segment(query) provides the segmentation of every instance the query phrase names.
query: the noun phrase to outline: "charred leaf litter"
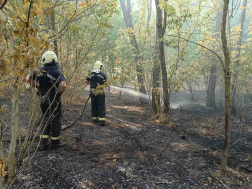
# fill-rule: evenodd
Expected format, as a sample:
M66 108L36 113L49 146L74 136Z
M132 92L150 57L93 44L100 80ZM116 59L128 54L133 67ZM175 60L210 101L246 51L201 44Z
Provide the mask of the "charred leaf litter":
M68 144L64 147L36 153L29 166L21 167L19 171L19 182L11 188L17 189L21 188L44 189L76 189L87 188L94 189L99 188L126 189L130 188L145 189L161 188L168 189L190 188L194 189L211 188L242 188L247 189L252 188L251 182L252 174L250 155L251 155L252 132L234 125L234 130L231 135L231 148L229 154L228 163L231 168L238 171L245 176L241 177L230 173L220 173L220 152L223 142L223 132L217 135L202 135L198 132L193 132L193 119L203 123L206 117L223 121L224 112L222 107L211 109L199 104L190 105L171 110L172 126L165 126L151 118L151 109L149 105L142 106L131 96L123 95L120 100L117 94L106 94L107 120L107 125L103 127L93 124L90 115L90 102L83 117L70 129L62 132L62 140ZM64 111L63 124L69 124L73 118L78 116L80 111ZM186 96L189 100L188 94L182 94L174 99L178 101ZM194 95L198 102L204 97L199 93ZM22 116L22 125L28 122L27 117ZM24 101L21 106L30 105ZM81 110L82 105L77 105L77 109Z

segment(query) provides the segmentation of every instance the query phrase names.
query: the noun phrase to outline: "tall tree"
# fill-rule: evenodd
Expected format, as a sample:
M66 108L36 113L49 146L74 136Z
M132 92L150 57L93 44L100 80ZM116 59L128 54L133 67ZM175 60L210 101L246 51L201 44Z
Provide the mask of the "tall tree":
M52 29L55 35L57 32L56 28L55 15L55 9L53 8L51 15L51 23ZM54 51L58 57L58 47L57 40L55 37L54 42L54 46L53 44L54 48Z
M240 30L239 37L237 43L237 53L235 59L235 66L239 67L240 63L239 57L241 52L242 41L242 37L244 24L246 12L247 2L247 0L243 0L242 13L241 12L240 22L239 27L240 25ZM235 116L236 114L236 107L237 109L235 102L236 95L237 91L237 84L238 76L238 72L237 70L234 74L234 77L232 86L232 90L231 107L231 111Z
M152 72L152 112L153 114L157 114L159 112L160 108L160 90L159 92L160 86L160 82L159 84L160 76L160 69L159 56L158 58L159 53L158 38L158 33L156 30L156 38L155 49L154 60ZM149 24L151 16L152 0L150 0L150 5L148 13L147 25L148 33L149 31ZM157 31L157 26L156 29Z
M215 95L216 81L216 77L217 69L215 64L212 64L211 66L209 78L208 82L207 91L206 105L209 107L214 107L216 106L215 99ZM216 16L215 33L215 39L218 40L220 36L221 29L221 25L222 15L223 14L222 10L218 10Z
M225 61L224 78L225 76L225 137L223 145L221 161L221 169L223 170L227 170L227 155L229 147L230 142L231 122L230 118L231 116L230 106L231 102L231 93L230 88L231 90L230 82L231 78L230 65L231 62L229 50L227 42L226 30L226 26L227 14L228 10L229 0L224 0L223 15L222 19L221 36L223 50Z
M137 78L139 86L139 92L146 94L146 90L144 86L143 72L142 68L139 64L142 58L141 59L141 54L139 50L138 44L133 29L132 11L131 4L131 0L127 0L127 8L124 0L120 0L121 6L123 12L125 23L127 28L130 28L130 31L128 32L130 39L131 44L134 48L134 53L135 59L134 59L136 66ZM141 103L146 103L146 99L139 97L140 104Z
M19 90L17 85L16 83L13 87L13 96L12 111L11 130L11 140L9 148L8 161L8 184L12 185L13 184L15 183L16 179L16 167L15 154L16 144L18 136L18 130L20 122L20 118L19 99Z
M158 47L157 46L158 50L155 52L159 54L158 59L159 57L161 72L162 70L162 75L163 93L164 109L164 113L168 113L170 104L169 102L168 85L167 74L165 58L164 47L164 43L163 38L166 30L166 26L167 14L166 10L163 11L164 13L164 19L162 18L163 16L161 8L160 9L160 4L159 0L155 0L156 4L156 33L157 31L156 39Z
M159 90L160 86L159 82L160 78L160 71L159 54L158 36L158 32L156 31L156 41L155 50L154 59L154 63L152 71L152 105L152 110L153 114L157 114L159 112L160 106L160 92ZM157 28L155 29L157 30Z
M149 29L149 23L151 18L152 6L152 0L150 0L149 3L148 13L147 22L147 29Z

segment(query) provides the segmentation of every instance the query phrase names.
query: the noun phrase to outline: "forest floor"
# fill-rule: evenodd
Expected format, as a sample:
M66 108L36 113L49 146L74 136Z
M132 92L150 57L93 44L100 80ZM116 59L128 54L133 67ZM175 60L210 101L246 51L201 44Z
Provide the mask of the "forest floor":
M162 124L159 120L152 117L150 105L140 105L135 97L123 95L119 100L117 93L106 94L107 125L102 127L97 124L92 123L90 112L90 103L88 103L85 113L73 127L62 132L62 140L67 143L65 147L43 151L38 151L34 156L29 166L19 170L19 179L16 185L10 188L55 189L99 188L124 189L135 189L190 188L194 189L217 188L229 189L242 188L247 189L252 188L252 125L245 124L237 119L232 119L232 129L231 146L228 158L229 172L224 173L220 171L220 160L224 129L224 107L219 107L215 109L209 108L198 103L194 103L171 110L171 124ZM80 99L81 103L63 113L63 127L78 117L87 98L87 94ZM178 96L177 103L181 100Z

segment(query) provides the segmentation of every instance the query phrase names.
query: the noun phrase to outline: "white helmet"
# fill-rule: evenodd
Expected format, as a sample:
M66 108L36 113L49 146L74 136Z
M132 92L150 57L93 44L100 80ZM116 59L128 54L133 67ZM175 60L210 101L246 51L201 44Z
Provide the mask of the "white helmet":
M100 61L96 61L94 64L92 72L98 73L102 70L103 66L103 63Z
M46 51L42 56L41 61L43 64L50 63L57 63L58 61L57 55L52 51Z
M100 69L101 70L103 66L103 63L100 61L96 61L94 64L93 69Z

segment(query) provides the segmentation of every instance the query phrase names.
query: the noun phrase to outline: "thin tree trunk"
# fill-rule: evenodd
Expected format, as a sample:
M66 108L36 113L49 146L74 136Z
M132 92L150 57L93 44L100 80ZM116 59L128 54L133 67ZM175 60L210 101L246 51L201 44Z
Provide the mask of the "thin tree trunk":
M157 27L156 28L156 42L155 47L154 62L152 72L152 113L154 114L158 114L160 111L160 75L160 71L159 54L158 38L158 34ZM151 14L152 0L150 0L150 6L148 14L147 27L149 33L149 23L151 16Z
M150 2L148 3L150 3L148 11L147 24L147 30L149 30L149 25L151 17L152 7L152 0L150 0Z
M6 25L6 20L7 20L5 15L2 11L1 9L0 12L0 33L5 33L6 29L5 31ZM0 119L0 157L2 160L5 156L4 155L3 149L2 138L2 122ZM3 69L5 68L5 64L4 64L3 60L0 60L0 69L4 70ZM1 2L1 0L0 0L0 4ZM1 104L0 107L1 109Z
M194 95L193 90L192 81L191 81L186 78L186 82L188 86L189 90L191 94L191 101L194 101Z
M152 110L153 114L155 114L159 113L160 109L160 86L159 82L160 78L160 70L159 55L158 38L157 31L156 34L156 43L154 59L154 63L152 71L153 72L152 91Z
M227 158L230 141L231 124L230 117L231 112L230 111L231 96L230 91L230 79L231 75L230 70L230 61L231 63L230 56L227 42L226 31L226 24L227 14L228 10L229 0L224 0L224 4L222 21L221 36L222 44L225 60L225 67L224 74L225 80L225 137L223 145L221 160L221 169L223 170L227 170Z
M5 157L3 149L2 136L3 135L2 128L2 124L0 119L0 154L1 164L0 162L1 167L4 166L5 166L5 162L3 160ZM4 188L3 187L3 184L4 180L3 177L0 181L0 189ZM0 107L1 109L1 105Z
M215 99L215 95L216 79L216 70L217 70L215 65L212 65L210 70L210 74L208 84L207 91L206 106L211 107L216 107Z
M16 145L18 134L19 123L20 118L19 99L19 90L17 86L15 85L14 84L13 91L13 95L12 112L11 131L11 140L9 148L8 161L8 181L7 179L8 184L14 184L17 178L16 177L16 168L15 153Z
M143 72L142 68L139 64L142 58L141 57L140 53L134 32L130 30L129 35L131 44L134 48L134 53L135 57L134 60L136 64L137 80L138 80L139 90L140 93L147 94L146 90L144 86ZM127 0L127 9L125 3L125 1L124 0L120 0L122 10L124 15L124 19L126 24L126 27L132 29L133 31L133 24L131 11L131 1L129 0ZM145 103L148 101L140 96L139 99L140 103Z
M55 11L54 8L51 14L52 29L54 32L55 33L57 33L55 19ZM58 58L58 48L57 39L54 39L54 51Z
M169 103L168 85L167 74L164 49L164 45L163 38L165 33L166 27L166 23L167 13L168 12L164 11L164 21L162 24L162 11L159 6L159 0L155 0L156 4L156 10L157 14L156 19L156 24L158 36L159 55L160 63L162 74L163 93L164 103L164 113L168 113L169 111L170 101Z
M3 135L2 128L2 124L0 120L0 159L6 158L5 157L3 149L2 136Z
M216 65L212 64L211 66L209 79L208 83L207 92L206 105L209 107L216 107L215 96L216 81L217 77L216 76L217 70ZM217 11L216 18L215 32L216 32L215 36L216 40L218 40L220 36L221 29L221 25L222 15L223 14L222 11ZM213 59L214 61L214 58Z
M237 52L238 52L235 58L235 66L238 68L240 66L240 62L238 58L239 58L241 52L242 40L243 28L245 19L247 4L247 0L243 0L243 7L240 20L240 33L239 38L237 42ZM238 73L238 71L237 70L234 74L234 77L232 86L232 90L231 107L231 111L233 115L236 115L236 109L237 109L235 101L237 89Z

